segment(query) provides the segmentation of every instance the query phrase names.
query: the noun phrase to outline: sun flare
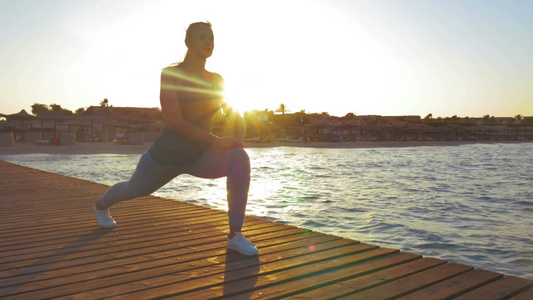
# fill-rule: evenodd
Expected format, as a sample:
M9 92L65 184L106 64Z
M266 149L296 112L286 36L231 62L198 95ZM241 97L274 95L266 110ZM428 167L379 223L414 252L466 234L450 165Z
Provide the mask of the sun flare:
M234 88L237 86L230 83L226 82L225 81L223 95L224 101L228 106L240 112L241 114L248 111L255 109L255 107L250 103L250 98L245 89Z

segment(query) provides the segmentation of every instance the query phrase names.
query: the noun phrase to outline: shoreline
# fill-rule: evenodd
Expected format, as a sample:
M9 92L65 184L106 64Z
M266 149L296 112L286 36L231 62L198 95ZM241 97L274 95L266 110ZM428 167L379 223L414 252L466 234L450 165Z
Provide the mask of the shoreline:
M289 142L258 143L252 142L245 142L245 148L263 148L286 147L323 148L332 148L336 149L349 148L390 148L423 147L456 146L475 144L518 144L533 143L533 141L381 141L377 142L363 141L358 142L342 142L338 143L326 142L309 142L305 143ZM0 147L0 155L47 154L143 154L152 144L152 142L146 142L140 145L122 145L111 142L105 143L77 143L71 146L42 146L32 143L15 144L14 146L8 146Z

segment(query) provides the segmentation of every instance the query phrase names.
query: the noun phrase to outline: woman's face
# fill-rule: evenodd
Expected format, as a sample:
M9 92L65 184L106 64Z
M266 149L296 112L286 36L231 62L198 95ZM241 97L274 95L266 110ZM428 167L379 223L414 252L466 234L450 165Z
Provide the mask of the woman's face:
M211 28L208 25L200 24L191 28L191 33L189 37L186 42L189 51L203 58L207 58L211 56L214 48L214 36Z

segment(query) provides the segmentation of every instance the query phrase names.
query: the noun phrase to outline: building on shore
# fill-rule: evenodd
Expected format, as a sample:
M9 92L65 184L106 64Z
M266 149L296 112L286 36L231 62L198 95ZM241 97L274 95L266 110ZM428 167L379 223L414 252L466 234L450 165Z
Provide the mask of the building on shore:
M525 117L519 121L514 118L453 118L423 119L419 116L380 116L376 115L354 116L350 118L333 117L321 114L307 115L302 113L278 115L271 120L265 119L266 113L260 112L261 118L252 116L247 119L248 130L247 138L251 140L266 141L270 140L291 141L323 141L330 142L353 141L457 141L510 140L533 140L533 123L529 123L533 117Z

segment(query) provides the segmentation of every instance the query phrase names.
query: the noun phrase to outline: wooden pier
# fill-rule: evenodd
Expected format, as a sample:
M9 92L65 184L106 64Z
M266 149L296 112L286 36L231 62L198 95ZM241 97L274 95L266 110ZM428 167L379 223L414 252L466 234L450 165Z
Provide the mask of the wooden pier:
M425 258L418 255L254 218L246 218L244 234L258 247L260 255L256 257L246 257L226 249L227 217L224 212L153 196L149 196L118 204L111 212L119 227L109 230L99 228L92 209L92 203L102 195L108 186L24 167L0 161L0 299L38 299L51 298L84 299L150 299L154 298L195 299L223 298L228 299L282 298L299 299L509 299L518 300L533 299L533 280L504 275L434 258Z

